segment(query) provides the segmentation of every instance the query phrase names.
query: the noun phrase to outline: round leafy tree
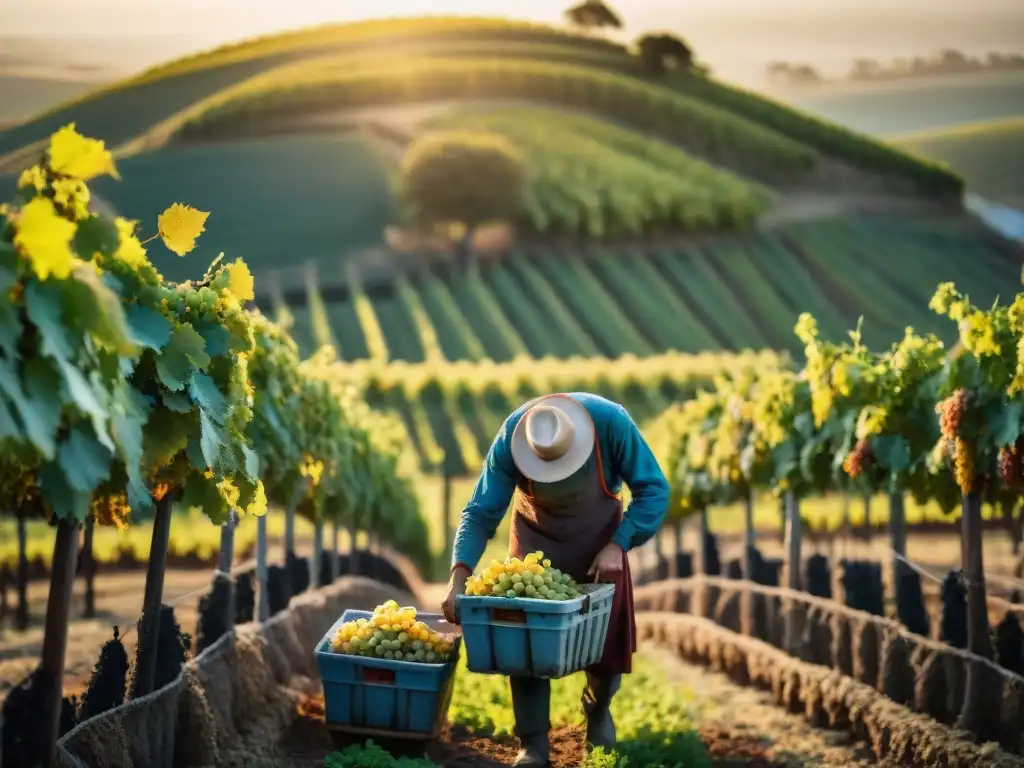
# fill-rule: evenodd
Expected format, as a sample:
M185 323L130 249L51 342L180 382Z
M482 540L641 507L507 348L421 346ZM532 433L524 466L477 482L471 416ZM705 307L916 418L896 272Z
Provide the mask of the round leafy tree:
M523 211L525 198L525 176L520 152L503 136L473 131L445 131L425 135L412 144L404 157L402 167L402 195L420 225L465 224L467 242L476 227L489 222L515 220Z
M645 70L653 74L662 74L669 71L686 70L692 68L694 63L692 50L683 40L676 36L665 33L656 34L649 33L641 36L636 43L637 54Z
M574 5L567 9L564 14L565 18L568 23L585 31L589 31L607 28L614 29L621 29L623 25L621 18L615 13L609 5L601 0L584 0L584 2Z

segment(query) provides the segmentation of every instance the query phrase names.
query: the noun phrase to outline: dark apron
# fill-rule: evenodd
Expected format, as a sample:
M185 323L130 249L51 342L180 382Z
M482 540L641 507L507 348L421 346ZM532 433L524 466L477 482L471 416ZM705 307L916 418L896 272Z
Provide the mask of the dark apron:
M600 448L595 437L595 449L589 462L571 478L556 484L533 483L520 475L514 497L508 556L522 558L528 553L540 550L553 566L569 574L582 585L594 580L586 574L600 550L609 543L622 518L622 503L620 498L608 492L604 477ZM621 572L614 580L616 587L605 648L601 659L585 671L600 677L631 672L632 655L636 650L636 635L631 580L627 555L623 552ZM565 484L575 488L567 493ZM602 573L600 581L608 581Z

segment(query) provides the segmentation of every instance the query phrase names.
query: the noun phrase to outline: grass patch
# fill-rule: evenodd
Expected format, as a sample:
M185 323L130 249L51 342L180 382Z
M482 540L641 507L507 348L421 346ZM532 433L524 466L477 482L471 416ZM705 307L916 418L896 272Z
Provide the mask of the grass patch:
M711 765L692 719L694 697L691 691L665 682L664 672L656 662L639 655L634 657L634 672L624 676L622 686L612 703L619 744L609 755L596 754L582 764L590 768L602 768L616 766L635 768L671 768L678 766L698 768ZM460 663L449 718L455 724L464 726L475 732L500 737L511 736L514 725L510 691L506 677L474 674L466 670L464 658ZM583 718L580 698L585 681L583 672L552 682L551 719L553 727L582 724Z

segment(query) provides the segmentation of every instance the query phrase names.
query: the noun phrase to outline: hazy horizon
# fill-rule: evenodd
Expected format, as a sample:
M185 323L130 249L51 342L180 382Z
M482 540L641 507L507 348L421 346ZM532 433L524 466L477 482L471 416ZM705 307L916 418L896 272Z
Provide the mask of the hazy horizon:
M992 50L1024 53L1024 3L1020 0L977 0L969 5L953 0L777 0L769 5L763 0L690 0L683 6L673 1L634 0L613 4L628 28L618 36L626 42L644 30L665 29L684 36L719 76L742 81L759 80L767 60L776 59L809 61L827 74L841 74L858 55L883 59L926 54L951 46L974 56ZM326 23L381 17L438 14L480 15L559 22L568 3L546 0L378 0L370 14L322 0L309 0L301 5L286 5L277 0L180 0L172 5L162 0L90 0L87 4L74 0L5 0L5 29L0 38L0 54L34 48L40 55L73 63L101 64L129 72L212 47L254 36Z

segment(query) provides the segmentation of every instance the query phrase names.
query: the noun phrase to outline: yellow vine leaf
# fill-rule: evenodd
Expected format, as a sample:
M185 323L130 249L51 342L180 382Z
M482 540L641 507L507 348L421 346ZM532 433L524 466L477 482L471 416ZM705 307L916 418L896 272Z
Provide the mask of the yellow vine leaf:
M25 189L32 186L36 191L40 192L45 188L47 180L43 170L39 165L36 165L24 170L19 177L17 184L18 189Z
M246 508L246 514L258 517L262 516L267 512L268 504L264 486L262 481L258 481L255 496L252 502Z
M85 181L108 174L120 180L112 154L105 146L103 141L84 137L77 132L73 122L52 134L49 147L49 164L53 171Z
M139 267L148 262L146 250L135 235L136 222L119 217L114 220L119 236L119 245L114 257L132 267Z
M63 279L70 275L76 259L70 247L70 243L77 229L75 224L61 217L49 198L37 197L22 208L17 220L17 232L14 238L15 246L29 262L34 273L42 280L51 275Z
M209 213L200 211L190 206L175 203L158 216L158 233L168 249L180 256L184 256L195 248L195 239L203 232Z
M254 298L254 280L245 262L239 259L227 267L228 273L228 289L235 298L241 302L252 301Z

